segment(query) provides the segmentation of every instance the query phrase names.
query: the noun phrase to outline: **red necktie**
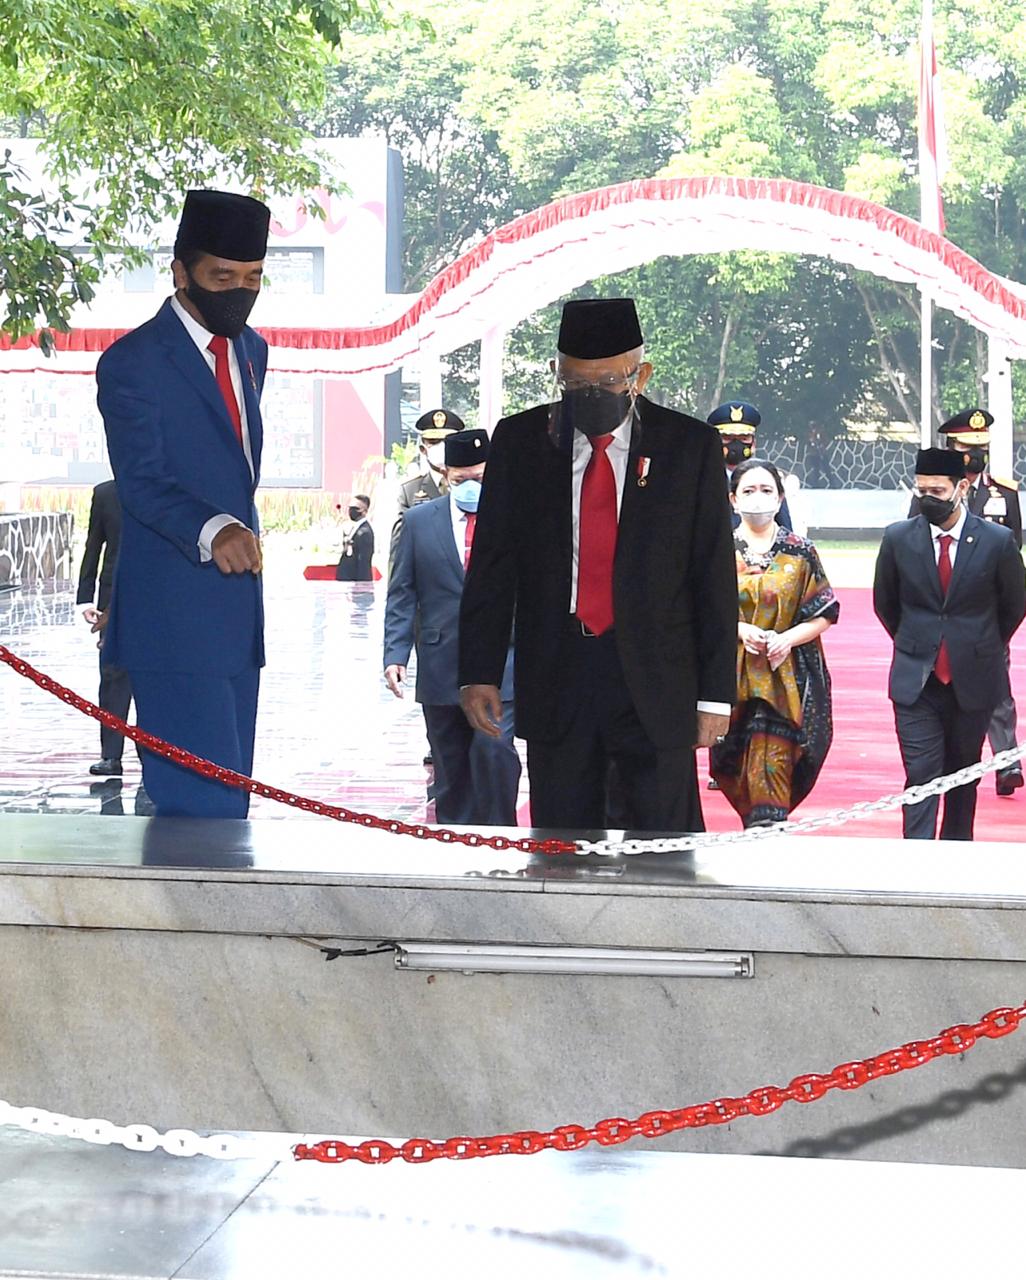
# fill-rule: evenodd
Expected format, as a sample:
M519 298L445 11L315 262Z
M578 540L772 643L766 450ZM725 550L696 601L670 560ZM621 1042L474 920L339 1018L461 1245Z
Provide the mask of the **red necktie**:
M228 338L222 335L214 335L208 345L208 350L215 355L215 375L240 446L243 441L241 417L232 382L228 356Z
M476 512L467 512L464 517L466 522L465 527L464 556L463 564L466 571L469 566L476 522Z
M616 483L612 465L606 452L612 440L612 434L591 437L592 455L583 478L580 504L578 582L576 616L592 633L601 634L613 627L613 570L617 536L617 516Z
M954 540L951 535L943 534L939 538L939 547L938 570L942 596L946 598L952 575L952 565L950 557L950 546ZM946 642L942 639L934 669L935 675L940 682L946 685L950 684L952 679L950 661Z

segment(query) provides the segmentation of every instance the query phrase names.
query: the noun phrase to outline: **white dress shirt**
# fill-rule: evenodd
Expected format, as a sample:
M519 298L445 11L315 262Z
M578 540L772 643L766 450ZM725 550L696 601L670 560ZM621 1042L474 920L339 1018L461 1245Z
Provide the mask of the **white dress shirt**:
M955 540L949 547L949 559L953 568L966 520L967 511L964 503L960 507L958 520L952 528L946 530L931 524L932 543L935 562L939 565L940 553L940 536L950 536Z
M590 438L580 431L575 431L572 446L572 551L570 613L576 612L578 584L580 545L580 510L584 474L593 454ZM612 466L616 487L617 515L619 519L627 473L633 417L633 410L613 433L605 454ZM717 715L730 716L730 705L700 700L696 703L698 711Z
M212 374L216 379L216 362L214 354L207 348L214 335L190 315L182 305L177 296L173 294L170 306L201 353ZM233 341L228 340L229 369L233 388L240 413L243 449L252 477L254 470L241 371ZM243 524L237 518L225 513L210 518L202 527L197 540L201 562L208 562L212 557L212 541L221 530L231 524Z
M450 492L449 507L453 535L460 564L464 564L466 549L467 513L459 508Z

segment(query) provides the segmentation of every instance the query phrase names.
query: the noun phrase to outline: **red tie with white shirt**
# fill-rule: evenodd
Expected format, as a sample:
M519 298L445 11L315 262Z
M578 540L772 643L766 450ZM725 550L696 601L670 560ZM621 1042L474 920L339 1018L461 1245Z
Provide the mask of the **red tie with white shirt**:
M241 416L232 381L228 353L228 338L222 335L214 335L208 344L208 348L215 356L215 376L239 443L242 447L243 440Z
M476 512L468 512L464 514L465 523L464 552L463 564L465 572L469 566L476 522Z
M953 535L943 534L938 537L939 547L938 570L942 597L946 598L952 575L952 564L950 556L950 547L954 540ZM934 668L935 675L942 684L950 685L952 677L950 662L946 641L942 639Z

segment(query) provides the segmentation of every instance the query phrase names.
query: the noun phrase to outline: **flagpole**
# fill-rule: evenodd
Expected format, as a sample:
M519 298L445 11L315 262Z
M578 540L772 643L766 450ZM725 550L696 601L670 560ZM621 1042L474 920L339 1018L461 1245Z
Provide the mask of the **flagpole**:
M943 216L939 184L940 174L935 93L937 69L933 30L932 0L922 0L920 47L920 67L918 105L918 154L921 204L919 221L928 230L943 234ZM933 442L933 405L932 296L925 287L920 286L921 309L920 360L921 448L930 448Z
M921 401L920 445L922 449L931 448L933 441L932 388L933 384L932 317L932 298L925 287L920 286L921 304L921 316L920 377Z

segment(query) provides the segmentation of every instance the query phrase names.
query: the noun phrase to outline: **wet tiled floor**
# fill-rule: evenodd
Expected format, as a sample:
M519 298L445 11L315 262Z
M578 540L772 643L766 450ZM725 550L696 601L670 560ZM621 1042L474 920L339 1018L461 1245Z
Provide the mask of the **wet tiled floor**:
M262 781L323 800L384 815L418 819L433 817L425 799L431 771L422 764L427 748L422 716L410 690L400 702L383 685L380 665L385 585L304 581L291 567L270 567L266 587L268 664L262 678L254 775ZM0 812L132 812L142 773L132 749L125 750L123 782L91 779L87 767L99 758L99 726L4 666L0 668L0 706L5 730L0 741ZM98 682L97 650L69 583L59 583L0 596L0 640L20 657L95 702ZM297 817L297 811L255 796L250 810L253 818Z

